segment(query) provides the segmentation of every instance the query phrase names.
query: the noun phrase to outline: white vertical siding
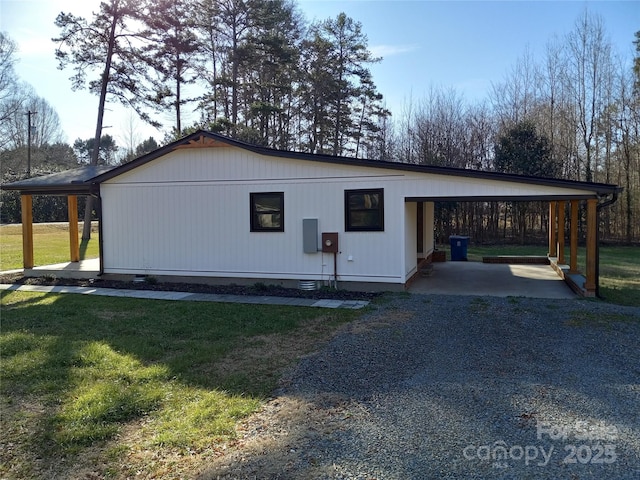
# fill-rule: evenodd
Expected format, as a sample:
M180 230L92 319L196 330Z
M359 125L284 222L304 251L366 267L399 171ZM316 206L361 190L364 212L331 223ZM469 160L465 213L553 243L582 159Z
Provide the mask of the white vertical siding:
M592 192L561 187L538 185L502 180L494 180L455 176L424 174L417 172L404 172L403 185L403 191L406 197L472 197L484 196L503 197L508 196L519 197L549 195L592 195Z
M105 273L120 273L228 276L260 278L326 279L333 271L333 256L326 254L304 254L302 244L302 218L319 218L319 232L339 232L338 280L348 280L397 283L402 281L401 271L392 252L397 251L402 224L397 215L387 211L384 232L344 232L344 190L352 188L379 188L382 184L374 182L346 182L341 180L332 182L281 183L257 184L150 185L112 184L102 186ZM250 232L250 192L283 191L285 204L285 232ZM385 197L385 208L390 208ZM392 194L385 189L385 196Z

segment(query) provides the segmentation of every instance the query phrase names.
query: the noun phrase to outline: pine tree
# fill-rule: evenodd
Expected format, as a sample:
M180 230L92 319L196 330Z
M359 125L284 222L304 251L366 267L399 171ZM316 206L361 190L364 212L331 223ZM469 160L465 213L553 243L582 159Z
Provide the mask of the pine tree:
M185 87L196 82L195 68L196 55L201 45L195 33L195 18L193 13L195 2L188 0L153 0L147 2L139 17L145 25L144 35L147 43L144 52L144 58L147 65L156 73L152 81L152 95L148 97L149 102L155 105L162 111L173 110L175 117L174 128L176 132L182 132L182 107L194 100L185 93Z
M55 53L61 69L72 65L76 74L71 77L73 90L85 88L88 73L97 72L96 76L89 81L88 87L91 92L99 95L97 118L94 140L95 144L99 145L102 134L105 106L108 94L115 96L123 103L134 107L144 119L149 120L148 116L136 107L144 94L142 90L144 83L139 80L145 74L140 68L139 51L134 45L138 33L129 29L128 23L134 16L135 1L131 5L128 0L112 0L100 3L100 9L89 22L85 18L62 12L56 18L55 25L61 29L60 36L51 40L58 44ZM89 239L91 234L92 196L87 196L82 239ZM99 148L95 148L90 163L97 166L99 157Z
M302 95L308 127L308 139L310 150L335 155L354 154L358 147L358 142L363 130L362 122L371 120L369 114L374 112L373 106L381 102L382 96L377 93L368 66L381 60L372 56L367 47L368 40L360 24L341 12L335 19L330 19L311 25L309 38L303 45L304 64L302 69L307 75L303 78ZM377 108L375 117L383 117L389 114L384 108ZM358 103L364 110L356 111Z

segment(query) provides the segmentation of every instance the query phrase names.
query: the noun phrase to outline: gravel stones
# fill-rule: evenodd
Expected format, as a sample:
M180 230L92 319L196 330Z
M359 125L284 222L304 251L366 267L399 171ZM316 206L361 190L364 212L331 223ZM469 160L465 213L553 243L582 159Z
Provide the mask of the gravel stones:
M245 466L270 465L278 476L268 474L260 478L413 479L438 478L635 479L640 477L640 309L582 300L548 300L512 298L399 295L348 326L321 351L302 360L277 395L303 402L312 414L297 420L295 437L285 435L259 455L245 457ZM245 478L245 470L227 465L227 478ZM288 449L287 462L277 464L278 453ZM277 428L279 421L267 422L266 430Z

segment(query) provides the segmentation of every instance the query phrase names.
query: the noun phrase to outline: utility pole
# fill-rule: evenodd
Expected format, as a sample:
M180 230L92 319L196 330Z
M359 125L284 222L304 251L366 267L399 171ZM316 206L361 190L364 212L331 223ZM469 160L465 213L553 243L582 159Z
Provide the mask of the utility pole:
M29 110L26 114L28 118L28 139L27 162L27 177L30 178L31 174L31 146L32 124L32 116L36 114L37 112Z

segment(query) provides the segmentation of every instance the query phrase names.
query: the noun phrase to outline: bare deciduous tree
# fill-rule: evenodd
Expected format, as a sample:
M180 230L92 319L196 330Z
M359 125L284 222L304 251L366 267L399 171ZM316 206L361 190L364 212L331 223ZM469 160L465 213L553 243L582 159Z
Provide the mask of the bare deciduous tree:
M10 96L14 86L18 81L13 68L17 60L16 56L17 50L17 45L8 35L0 31L0 102L4 100L7 96Z
M596 138L598 117L604 105L603 85L605 81L605 77L611 70L611 46L606 37L602 18L586 11L577 21L574 30L567 37L568 56L567 83L576 111L577 128L580 136L580 149L577 154L583 158L584 172L584 179L592 182L594 173L594 145Z

